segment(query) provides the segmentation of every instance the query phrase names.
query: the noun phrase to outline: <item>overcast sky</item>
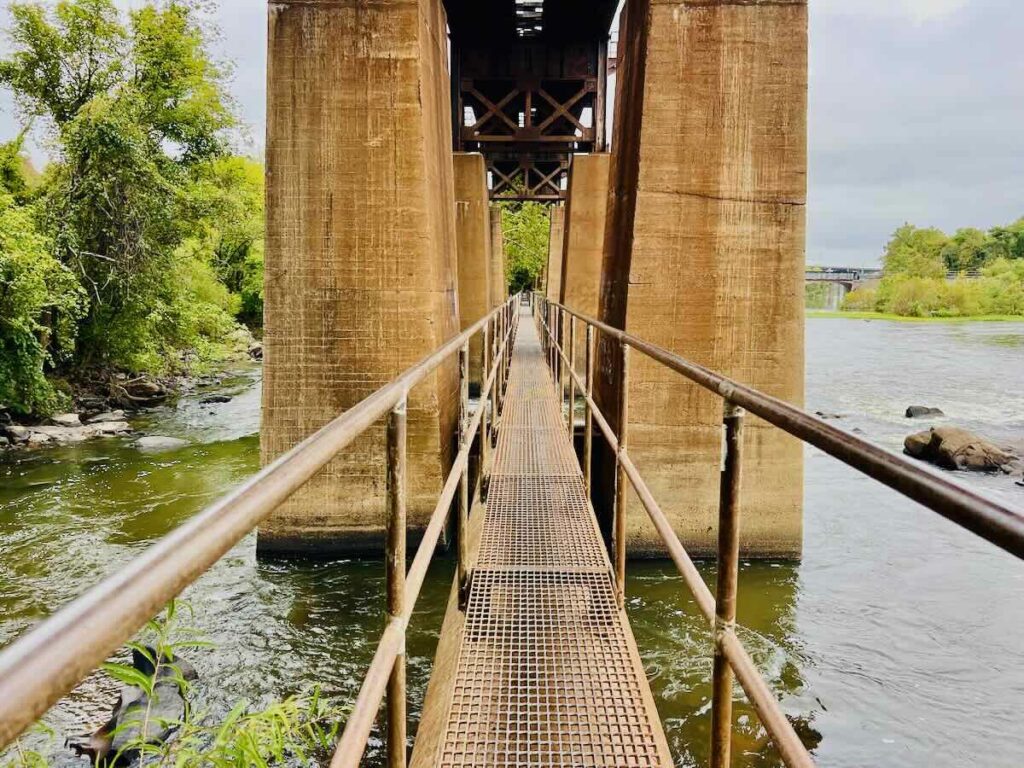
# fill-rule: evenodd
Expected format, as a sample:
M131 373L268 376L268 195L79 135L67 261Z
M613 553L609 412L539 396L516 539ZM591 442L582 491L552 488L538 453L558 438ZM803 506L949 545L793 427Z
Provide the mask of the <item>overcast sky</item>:
M964 226L986 228L1024 216L1024 3L1019 0L811 0L809 233L808 261L815 264L854 265L875 263L890 232L905 221L952 230ZM262 146L265 105L265 3L261 0L216 0L223 37L223 55L237 64L232 89L255 141ZM7 139L17 131L9 99L0 96L0 138ZM120 0L124 6L138 5L140 0Z

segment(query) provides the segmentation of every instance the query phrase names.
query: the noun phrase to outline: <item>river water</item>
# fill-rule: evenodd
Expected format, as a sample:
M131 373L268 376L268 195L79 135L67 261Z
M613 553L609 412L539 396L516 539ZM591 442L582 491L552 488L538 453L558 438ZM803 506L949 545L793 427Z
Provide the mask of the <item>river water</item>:
M986 766L1016 768L1024 763L1017 710L1024 706L1024 565L815 450L807 449L804 558L801 563L742 563L738 615L756 660L822 766ZM258 468L259 372L255 367L224 383L230 403L203 406L196 396L146 416L142 430L186 438L190 445L168 453L144 454L120 439L0 458L0 647ZM383 571L381 562L257 562L251 535L186 593L192 625L203 630L216 647L195 652L200 710L225 710L241 698L259 704L317 682L339 699L354 696L381 630ZM925 324L813 318L807 324L807 408L843 415L839 423L897 451L910 429L941 422L965 425L1004 443L1024 444L1024 323ZM710 645L707 631L669 563L641 563L630 566L629 612L678 766L706 765L710 707ZM431 569L412 624L409 647L413 716L422 699L453 570L451 560L442 558ZM82 766L61 747L64 738L102 720L112 696L96 676L51 711L53 764ZM736 766L781 766L749 706L737 704ZM1024 490L1005 477L961 476L965 483L1024 508ZM901 415L908 404L940 406L948 416L936 422L910 422ZM379 763L380 741L372 742L370 759ZM713 580L713 563L700 567Z

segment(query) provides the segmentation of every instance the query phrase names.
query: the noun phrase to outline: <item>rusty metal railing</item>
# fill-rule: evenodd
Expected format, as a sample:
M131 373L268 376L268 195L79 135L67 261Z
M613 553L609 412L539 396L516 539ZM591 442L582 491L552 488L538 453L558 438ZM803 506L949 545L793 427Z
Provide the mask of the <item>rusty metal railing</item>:
M459 495L458 527L460 580L467 578L465 551L469 455L477 432L484 457L492 439L494 416L500 413L518 314L517 295L270 464L246 482L192 518L0 652L0 749L10 743L122 644L339 453L382 417L387 419L387 518L385 542L388 622L332 761L332 766L357 766L386 693L388 701L387 749L389 767L400 768L406 760L405 631L457 491ZM412 563L406 572L405 478L407 401L409 392L454 354L459 354L460 385L459 450ZM487 375L481 387L479 406L469 412L468 377L469 339L482 333L483 370Z
M573 430L576 386L585 402L583 470L588 492L591 485L592 433L595 422L616 456L617 478L615 493L613 546L619 601L623 605L625 585L626 480L631 485L662 539L699 608L713 629L715 644L712 689L711 768L726 768L730 763L733 673L740 683L787 766L815 765L735 631L739 555L741 450L744 409L793 436L816 447L1014 555L1024 559L1024 513L1002 505L906 459L841 430L789 404L741 384L604 323L534 294L535 319L543 329L554 383L564 402L566 375L569 380L569 430ZM716 594L712 595L628 453L629 353L632 348L723 398L725 444L721 476ZM593 398L595 331L621 346L620 396L617 402L619 433L614 432ZM582 377L576 370L576 320L585 324L585 370Z

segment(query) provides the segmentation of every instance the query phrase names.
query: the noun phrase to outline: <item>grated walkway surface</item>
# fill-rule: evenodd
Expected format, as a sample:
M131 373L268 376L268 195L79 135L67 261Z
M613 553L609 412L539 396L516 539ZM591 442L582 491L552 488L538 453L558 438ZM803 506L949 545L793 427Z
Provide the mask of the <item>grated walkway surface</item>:
M439 765L445 768L492 766L668 766L663 736L626 617L616 604L611 566L592 511L534 324L529 315L523 314L513 355L503 417L491 477L478 557L473 576Z

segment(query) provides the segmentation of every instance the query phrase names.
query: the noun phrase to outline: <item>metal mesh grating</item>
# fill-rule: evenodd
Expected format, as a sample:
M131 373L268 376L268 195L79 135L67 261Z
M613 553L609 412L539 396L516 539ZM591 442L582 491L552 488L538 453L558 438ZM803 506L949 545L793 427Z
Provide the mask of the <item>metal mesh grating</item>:
M660 762L652 725L643 703L641 685L645 685L632 661L608 573L581 573L542 571L484 571L475 573L447 734L441 755L442 766L653 766Z
M607 569L608 563L585 498L583 484L578 478L518 477L493 476L488 494L486 524L483 531L477 568L512 567L543 568L549 569L584 568Z
M644 700L647 686L624 614L617 607L609 560L586 495L575 454L560 416L557 398L533 324L526 320L520 324L485 513L480 550L473 576L439 765L445 768L476 766L557 766L614 768L669 765L659 722Z

